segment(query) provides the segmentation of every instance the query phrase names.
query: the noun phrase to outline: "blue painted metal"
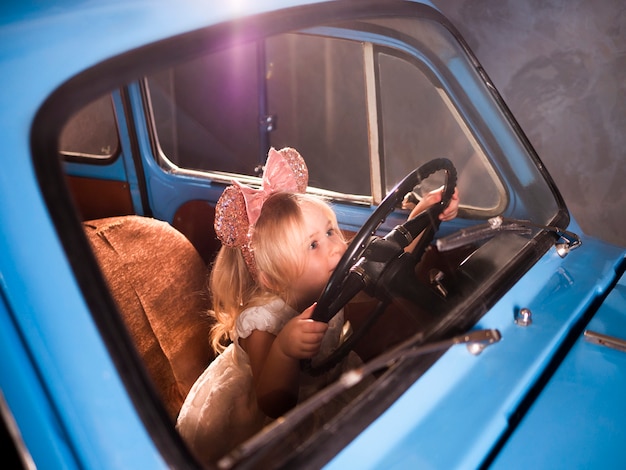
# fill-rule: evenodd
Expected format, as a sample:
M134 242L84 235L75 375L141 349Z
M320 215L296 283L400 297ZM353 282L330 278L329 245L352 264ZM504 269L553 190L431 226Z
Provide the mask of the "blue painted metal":
M564 340L572 326L580 320L594 300L609 288L615 277L615 271L623 256L622 250L586 239L584 248L573 252L565 259L560 258L553 249L520 280L476 325L477 329L499 329L503 340L474 357L462 346L453 347L369 428L351 443L327 468L346 468L350 463L357 468L479 468L501 435L507 430L508 421ZM514 324L514 312L525 307L533 312L533 324L527 328Z
M120 136L120 144L122 151L122 158L125 170L126 180L128 184L132 202L136 214L141 215L145 215L149 208L144 207L144 203L141 196L141 186L139 182L140 177L137 173L137 169L133 153L131 141L131 132L129 128L128 118L124 111L124 105L119 91L116 91L113 95L117 118L118 125Z
M119 156L109 163L101 163L96 165L81 163L70 161L64 161L63 164L64 170L66 174L74 176L98 178L116 181L126 181L126 172L123 158Z
M626 456L623 446L626 441L626 401L623 394L626 389L626 352L620 351L591 343L581 336L546 387L495 460L493 468L535 468L552 464L564 468L626 468ZM626 276L622 276L615 289L611 292L586 328L592 331L626 340Z
M0 295L0 318L2 327L0 329L0 353L4 359L0 363L0 388L4 400L10 404L10 412L12 416L20 425L19 430L21 437L29 444L28 450L37 462L63 462L66 468L79 468L73 449L67 445L67 439L63 434L63 428L60 424L55 410L49 401L43 384L18 331L7 308L4 298ZM28 427L22 424L28 422Z
M44 5L39 2L14 2L0 6L0 63L6 73L0 74L0 124L3 146L0 177L0 316L0 388L18 424L27 448L40 468L163 468L167 467L138 416L95 325L51 221L33 169L29 139L33 117L49 95L71 77L104 60L154 41L241 16L315 1L290 0L231 2L142 0L134 2L65 0ZM504 339L475 358L462 347L452 348L409 390L329 464L327 468L413 468L417 466L441 468L478 467L508 429L510 419L572 328L583 318L592 303L611 287L618 264L623 261L624 250L585 238L583 246L562 260L552 248L480 321L478 328L498 328ZM624 389L624 353L604 349L579 340L495 461L495 467L526 466L558 460L557 464L615 464L626 436L622 424L626 411L620 391ZM207 191L206 182L163 173L152 161L147 184L155 202L155 216L171 221L180 202ZM626 288L623 278L588 326L608 334L625 336L624 304ZM534 323L524 329L512 323L515 310L526 306L534 312ZM137 181L128 160L130 143L122 137L124 176ZM366 208L344 213L356 227ZM140 145L148 145L143 121L139 119ZM130 86L131 100L139 100L137 84ZM108 176L120 178L123 170L116 166ZM136 207L140 204L136 183L132 194ZM177 194L179 183L188 188L180 198Z

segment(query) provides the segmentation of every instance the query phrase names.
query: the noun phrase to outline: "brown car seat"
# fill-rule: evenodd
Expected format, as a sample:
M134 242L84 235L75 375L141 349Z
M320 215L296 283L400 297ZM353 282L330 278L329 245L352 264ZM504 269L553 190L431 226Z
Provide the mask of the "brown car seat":
M154 219L138 216L120 216L83 222L84 228L116 303L152 379L171 417L175 420L185 398L192 385L213 358L209 342L210 319L207 313L210 306L206 289L207 267L187 238L167 223Z

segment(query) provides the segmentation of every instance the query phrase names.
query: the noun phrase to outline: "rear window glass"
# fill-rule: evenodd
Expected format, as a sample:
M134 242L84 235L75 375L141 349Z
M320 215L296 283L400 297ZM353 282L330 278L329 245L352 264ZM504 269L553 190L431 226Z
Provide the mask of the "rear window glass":
M106 95L92 102L73 116L64 127L60 137L60 153L69 160L76 159L87 159L106 160L115 157L119 150L119 141L112 99L110 95Z

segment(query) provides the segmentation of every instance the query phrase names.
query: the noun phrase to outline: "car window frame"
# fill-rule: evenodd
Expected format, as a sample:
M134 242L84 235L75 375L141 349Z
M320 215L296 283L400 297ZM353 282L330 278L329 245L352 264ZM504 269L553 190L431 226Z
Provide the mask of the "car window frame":
M154 159L164 172L176 175L193 177L223 185L228 185L235 179L245 184L255 187L260 187L262 180L261 176L254 176L245 174L214 170L200 170L182 167L171 161L163 151L158 142L158 135L155 123L153 108L150 96L148 77L143 77L140 82L146 111L146 119L150 135L150 142ZM333 201L365 206L371 206L381 201L371 196L351 194L334 191L318 187L309 186L306 191Z
M477 136L478 129L472 130L462 116L466 115L454 106L451 97L445 92L446 88L440 80L442 71L446 70L445 65L433 63L422 56L411 53L411 47L406 43L402 48L380 33L365 30L351 29L344 25L332 26L323 25L290 32L327 38L359 42L363 45L364 77L366 88L365 96L369 134L368 143L369 152L367 156L370 169L370 185L371 195L358 195L329 190L317 187L308 187L309 192L337 202L371 206L377 206L388 193L385 180L385 151L383 147L384 134L382 129L381 86L378 68L378 56L385 53L399 58L429 78L435 89L440 82L443 96L442 100L472 146L479 154L481 160L487 162L486 167L499 198L496 205L486 208L461 205L459 214L476 218L487 218L500 214L509 203L508 190L503 183L503 177L496 167L491 166L486 155L487 151L481 143L482 137ZM141 82L143 99L145 100L146 115L154 158L165 172L175 174L200 178L220 184L229 184L234 178L255 187L260 186L262 178L245 174L206 170L197 170L178 166L167 157L160 147L150 94L148 78L144 77ZM269 140L268 131L260 131L259 141L263 142ZM263 35L255 40L258 49L267 36ZM258 86L259 94L267 93L264 87ZM268 96L260 96L259 101L266 102Z
M367 2L331 2L327 4L300 7L243 18L230 23L218 24L199 31L194 31L153 44L149 44L104 61L71 78L52 93L38 111L31 128L30 145L35 171L52 220L94 320L141 419L164 459L170 466L194 468L196 463L182 443L153 388L123 323L83 231L80 219L75 211L69 210L73 205L58 158L58 141L62 125L72 114L92 99L118 88L136 79L139 71L146 72L157 68L166 61L177 61L197 55L208 42L222 48L232 41L232 28L246 30L245 25L254 25L249 31L262 31L266 34L276 34L285 29L304 29L315 24L388 14L417 14L430 17L446 24L447 20L432 8L424 5L397 3L371 5ZM553 238L547 235L537 237L535 249L523 254L530 262L539 258L545 251L537 248L550 243ZM337 439L334 448L317 457L327 460L337 451L335 447L345 445L354 435L345 435ZM399 390L410 385L414 379L411 373L395 376ZM388 407L398 396L392 392L371 409L375 411ZM356 425L352 428L360 430L372 420L370 412L354 418ZM563 203L563 210L558 220L569 219ZM561 198L555 188L555 198Z
M122 152L122 147L119 130L119 125L117 113L115 107L115 101L112 92L97 98L87 105L87 107L101 100L106 100L109 102L110 116L112 123L112 130L115 135L115 146L108 154L95 154L87 151L59 149L59 153L63 156L64 160L69 163L84 163L94 165L111 165L119 158ZM71 124L76 123L75 119L79 116L77 114L66 123ZM86 108L81 108L81 112Z

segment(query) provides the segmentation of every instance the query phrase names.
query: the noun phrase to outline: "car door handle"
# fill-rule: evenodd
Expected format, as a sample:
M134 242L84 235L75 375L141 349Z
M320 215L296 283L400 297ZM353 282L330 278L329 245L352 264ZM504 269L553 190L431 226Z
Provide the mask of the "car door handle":
M612 336L606 335L596 332L589 330L585 330L584 335L585 339L592 343L621 351L626 353L626 340Z

